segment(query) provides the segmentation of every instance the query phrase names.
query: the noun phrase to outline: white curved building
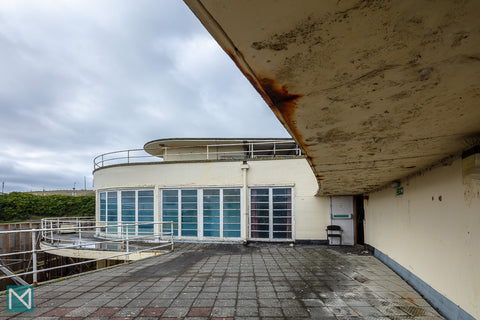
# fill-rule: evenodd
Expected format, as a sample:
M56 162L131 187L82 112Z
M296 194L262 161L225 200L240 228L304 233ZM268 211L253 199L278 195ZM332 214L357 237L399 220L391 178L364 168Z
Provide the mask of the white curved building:
M175 239L190 241L299 241L304 240L326 242L325 228L329 223L329 198L315 196L318 188L317 181L307 161L293 140L285 139L161 139L146 143L144 149L117 152L101 155L95 159L94 186L97 197L96 218L100 225L137 222L142 225L131 225L128 232L132 235L147 235L161 232L162 222L173 222ZM105 227L101 235L114 238L121 231L120 227ZM144 224L150 222L158 224Z

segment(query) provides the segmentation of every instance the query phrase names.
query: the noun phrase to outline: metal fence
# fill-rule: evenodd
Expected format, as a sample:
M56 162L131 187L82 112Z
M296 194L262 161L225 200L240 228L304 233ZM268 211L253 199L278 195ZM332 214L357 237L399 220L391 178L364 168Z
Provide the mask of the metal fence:
M182 146L122 150L102 154L94 158L94 169L112 165L123 164L139 163L160 162L174 160L187 156L191 158L209 160L233 160L264 159L289 158L302 156L301 150L293 140L273 140L271 141L219 144Z
M0 271L4 273L0 280L10 279L17 284L25 285L29 283L26 280L27 276L35 286L38 282L38 274L61 268L66 268L96 262L114 260L126 262L141 258L173 251L173 222L149 222L144 224L153 225L160 224L163 231L150 234L137 236L129 234L129 228L144 223L125 223L114 225L109 223L109 227L118 227L122 231L113 239L102 238L98 236L102 227L92 218L47 218L42 220L39 228L0 231L0 236L16 234L27 234L27 238L32 240L28 250L11 250L0 253ZM84 260L77 262L46 268L44 264L39 266L37 256L42 253L63 256L73 256ZM23 271L13 270L9 267L11 261L22 255L29 257L28 266Z

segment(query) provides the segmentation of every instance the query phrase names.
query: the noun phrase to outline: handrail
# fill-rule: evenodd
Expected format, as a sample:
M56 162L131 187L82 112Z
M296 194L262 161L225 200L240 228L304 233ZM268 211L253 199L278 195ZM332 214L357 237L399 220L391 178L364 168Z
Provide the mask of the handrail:
M12 233L31 233L31 250L18 251L7 253L0 253L0 259L9 260L9 256L17 256L21 254L27 254L31 256L32 266L31 271L16 273L4 270L6 275L0 277L0 280L11 278L18 281L20 276L32 275L32 281L35 286L38 281L38 274L42 272L83 264L105 260L118 259L122 257L125 262L129 261L131 255L140 254L143 252L156 252L155 250L161 249L169 251L173 251L173 222L169 221L165 222L140 222L109 224L105 226L101 226L91 217L62 217L60 218L46 218L42 219L40 228L0 231L0 235ZM105 252L105 256L97 259L89 259L85 261L47 268L39 269L37 263L37 255L41 252L55 253L56 250L66 250L64 249L85 250L93 250ZM114 236L116 238L100 239L86 238L87 235L98 234L100 228L118 228L120 232ZM150 234L135 235L129 234L129 228L140 225L161 225L160 232L155 232L156 227L152 229ZM120 250L116 251L109 248L104 249L96 248L96 244L110 244L117 243ZM68 239L64 239L60 236L62 231L72 232L78 233L78 238ZM48 248L38 248L39 243L48 244ZM132 246L131 243L141 243L141 246L138 245ZM8 269L8 264L1 264L4 268ZM72 227L72 223L77 224ZM57 237L53 237L54 233Z
M302 152L292 139L286 139L284 140L267 140L259 142L230 143L222 144L189 145L189 146L164 147L122 150L104 153L94 158L94 170L108 166L122 164L169 161L173 158L173 161L198 160L202 159L207 160L211 160L217 158L217 160L241 160L257 158L265 158L272 159L302 156ZM227 147L235 147L239 150L217 150ZM149 159L144 161L137 161L141 159ZM188 153L188 149L193 150Z

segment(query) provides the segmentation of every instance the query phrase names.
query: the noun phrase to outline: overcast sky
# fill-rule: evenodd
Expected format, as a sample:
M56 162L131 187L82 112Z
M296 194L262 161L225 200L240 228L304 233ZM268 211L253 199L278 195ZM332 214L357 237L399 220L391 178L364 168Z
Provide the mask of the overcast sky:
M0 182L5 181L5 192L39 190L71 189L75 182L77 189L83 189L85 176L88 190L92 188L93 157L102 153L126 149L140 148L148 141L161 138L182 137L289 137L287 133L265 103L183 2L176 0L139 0L121 1L87 0L25 1L0 1Z

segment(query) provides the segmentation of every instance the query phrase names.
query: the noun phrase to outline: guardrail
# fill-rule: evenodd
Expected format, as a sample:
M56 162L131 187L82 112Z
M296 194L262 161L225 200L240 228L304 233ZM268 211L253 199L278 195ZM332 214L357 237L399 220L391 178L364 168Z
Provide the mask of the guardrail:
M41 228L1 231L0 234L11 234L30 233L31 243L31 250L0 253L0 269L6 276L0 276L0 280L11 279L18 284L25 284L24 276L32 275L32 284L36 285L38 281L38 274L52 270L107 260L121 260L128 262L131 256L146 253L157 254L155 253L173 251L173 222L156 222L109 224L108 227L120 227L121 232L113 239L101 239L96 237L99 233L100 226L91 218L51 218L49 219L42 219ZM81 250L100 252L103 257L90 259L84 261L46 268L39 268L37 261L38 253L65 254L56 251L60 250L64 252L69 249L74 251ZM8 268L9 257L14 257L19 255L26 255L30 256L28 271L17 273ZM129 234L129 228L143 224L154 225L168 225L160 227L165 231L144 235L136 235Z
M94 158L94 169L120 164L156 162L185 160L240 160L266 158L265 159L285 158L302 156L302 152L293 140L273 140L271 141L253 142L222 144L198 145L171 147L165 147L138 149L133 149L110 152L102 154Z

